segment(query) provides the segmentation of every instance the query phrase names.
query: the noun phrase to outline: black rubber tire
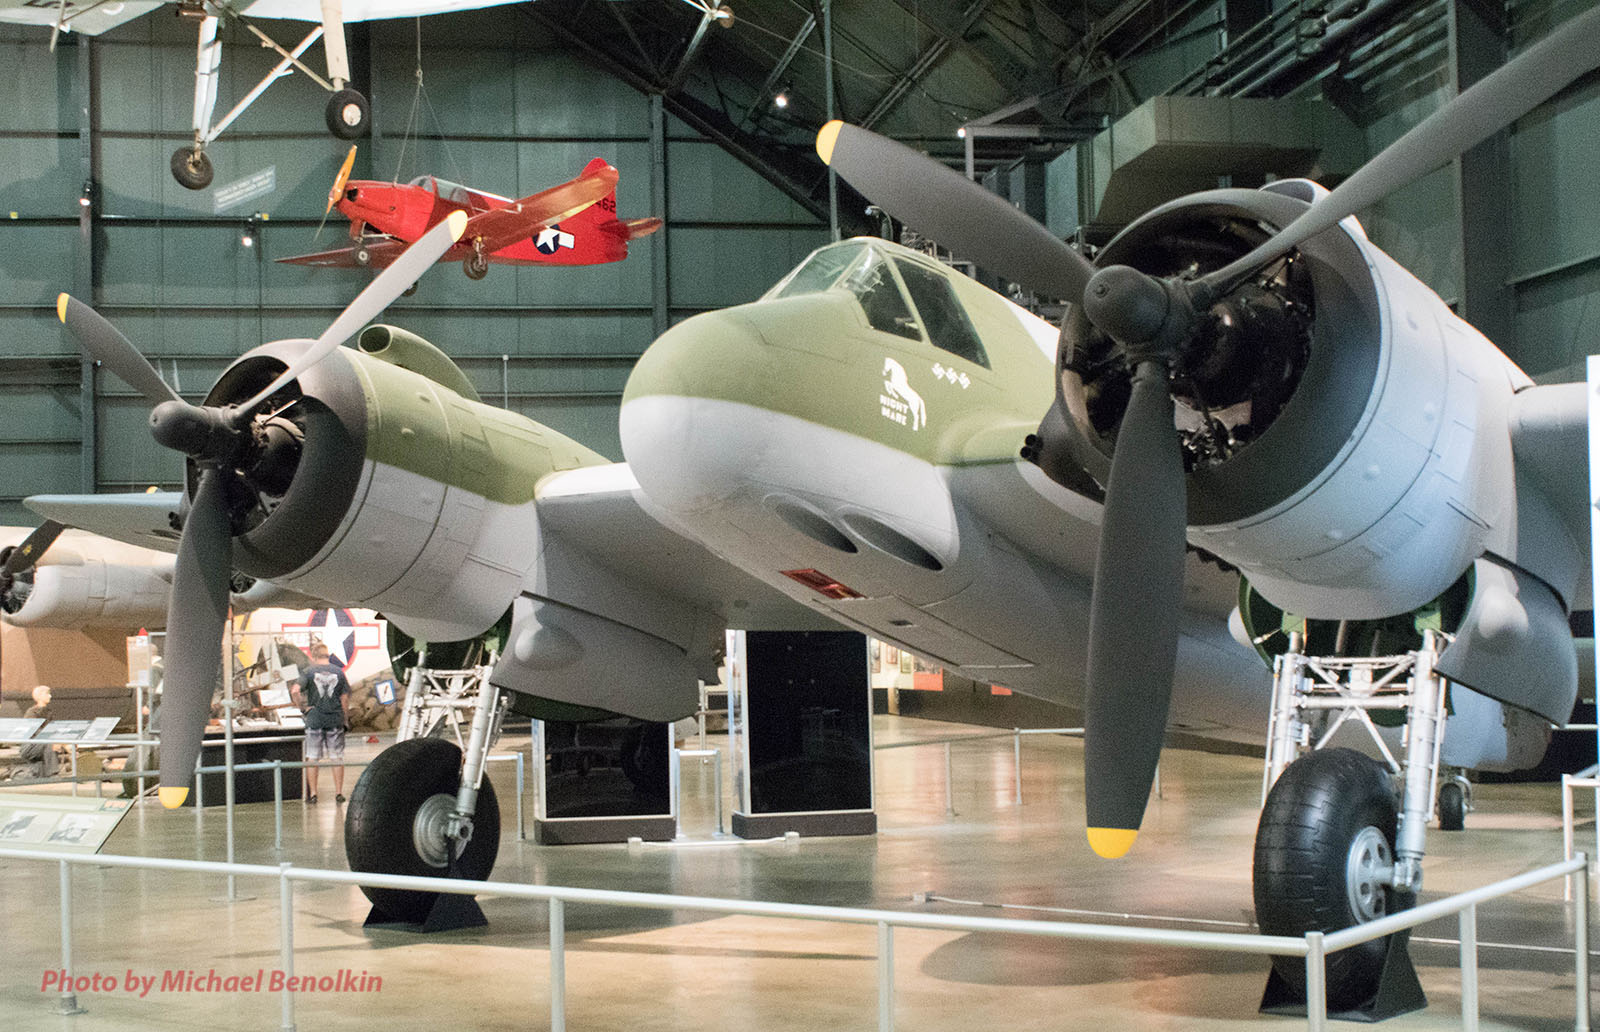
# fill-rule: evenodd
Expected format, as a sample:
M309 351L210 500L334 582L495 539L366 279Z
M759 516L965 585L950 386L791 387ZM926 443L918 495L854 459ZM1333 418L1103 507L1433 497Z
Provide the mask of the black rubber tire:
M1365 828L1376 827L1387 840L1392 857L1397 824L1396 803L1387 770L1368 757L1351 749L1334 748L1312 752L1291 764L1274 785L1263 808L1255 842L1253 880L1256 917L1263 934L1299 937L1310 931L1333 932L1359 923L1345 879L1352 844ZM1374 995L1386 948L1386 939L1380 939L1327 956L1327 993L1330 1012L1358 1008ZM1276 972L1297 991L1304 992L1305 969L1302 957L1273 956ZM1406 895L1383 889L1386 914L1410 907L1413 901Z
M358 91L347 88L335 92L330 98L325 111L325 120L330 133L341 139L353 140L366 135L370 127L370 106L366 98Z
M421 737L397 743L382 751L362 774L351 794L345 816L345 847L351 871L438 877L446 876L446 868L430 864L417 851L413 841L413 821L421 805L432 796L442 793L454 798L459 785L462 752L453 742ZM500 811L492 785L486 776L482 781L475 812L473 836L456 863L456 877L475 880L487 878L495 862L500 840ZM425 919L438 894L429 892L361 887L372 904L397 921L419 923Z
M370 264L371 254L367 247L357 245L352 252L352 256L357 265L362 267L366 267Z
M487 274L489 266L487 260L472 253L463 260L463 269L466 276L473 280L482 280Z
M197 150L193 147L181 147L173 152L170 163L171 172L178 183L189 190L201 190L210 185L214 177L214 170L205 152Z
M1438 802L1438 820L1440 831L1463 831L1465 814L1465 793L1461 786L1454 782L1446 782L1440 787Z

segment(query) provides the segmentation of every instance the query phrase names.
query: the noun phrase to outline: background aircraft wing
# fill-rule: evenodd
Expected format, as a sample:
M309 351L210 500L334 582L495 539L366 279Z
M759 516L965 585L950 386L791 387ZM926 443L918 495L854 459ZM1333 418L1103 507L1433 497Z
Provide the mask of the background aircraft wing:
M137 493L88 495L38 495L24 499L24 505L33 511L68 526L91 532L114 540L170 553L176 553L180 534L175 525L182 499L180 492Z
M503 5L518 0L345 0L342 6L342 18L346 23L380 19L403 18L471 10ZM323 21L319 0L257 0L253 3L233 5L251 17L285 19L316 22Z
M406 242L391 238L385 238L373 242L309 254L277 259L278 262L324 267L353 268L385 268L394 262L409 246ZM356 260L357 250L366 250L369 259L364 263Z
M567 182L497 208L470 217L456 250L460 251L469 241L481 240L484 252L491 253L527 237L537 231L587 208L613 192L618 178L617 169L602 164Z
M73 0L67 4L65 28L88 35L97 35L162 6L162 3L149 0L126 0L120 3L89 0ZM42 3L37 0L0 0L0 21L40 26L50 28L56 25L60 10L57 2Z
M780 593L670 528L648 510L643 495L626 463L565 471L545 478L536 490L541 532L550 534L625 580L669 597L676 597L723 615L729 627L750 630L839 630L843 628L823 614Z
M1589 440L1587 385L1583 382L1526 387L1513 398L1509 421L1517 479L1517 494L1521 520L1532 526L1538 518L1531 509L1544 506L1570 537L1582 561L1581 568L1587 571L1590 545L1588 462ZM1573 609L1591 607L1590 577L1579 575Z

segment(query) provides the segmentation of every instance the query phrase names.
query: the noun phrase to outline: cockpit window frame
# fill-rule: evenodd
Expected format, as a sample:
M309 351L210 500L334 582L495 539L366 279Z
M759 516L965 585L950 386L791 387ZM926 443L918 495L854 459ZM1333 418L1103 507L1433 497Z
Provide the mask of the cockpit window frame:
M935 348L985 369L992 368L981 337L955 290L941 271L904 256L896 255L892 262L903 293L913 308L924 338ZM929 321L929 313L925 313L903 272L905 268L915 269L919 274L927 276L931 285L953 307L954 319L946 317L943 324L949 328L936 334ZM956 337L963 337L967 340L962 348L953 347Z
M986 370L992 368L981 338L957 292L940 271L895 248L883 247L873 239L852 239L819 247L762 296L762 300L773 300L839 291L850 294L872 330L923 343ZM912 267L929 278L959 319L954 335L965 339L954 342L950 333L931 334L927 315L922 313L902 267ZM897 306L874 307L871 311L860 289L845 285L846 279L870 268L887 269L886 285L892 285ZM824 255L841 257L824 281L821 276L798 291L793 289Z

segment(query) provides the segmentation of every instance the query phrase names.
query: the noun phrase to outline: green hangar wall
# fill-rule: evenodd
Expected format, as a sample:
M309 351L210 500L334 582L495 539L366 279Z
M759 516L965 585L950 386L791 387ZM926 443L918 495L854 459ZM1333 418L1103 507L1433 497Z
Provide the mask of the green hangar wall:
M316 336L371 278L364 270L305 269L272 259L344 245L348 225L336 212L318 234L327 192L349 147L323 129L325 94L299 73L276 82L211 148L215 182L199 193L178 186L168 169L171 153L191 138L195 29L164 9L91 40L70 36L51 54L45 32L0 28L0 142L0 524L37 523L19 501L34 493L131 490L179 485L181 460L153 444L145 427L147 404L112 375L86 365L53 315L61 290L90 301L119 327L187 398L198 400L229 361L265 340ZM668 324L696 312L752 300L828 236L819 219L720 148L663 112L660 102L579 61L514 9L350 27L354 83L372 100L374 129L360 144L353 177L390 180L432 174L502 195L523 196L571 178L594 156L618 167L620 216L661 215L667 226L612 266L544 269L497 266L475 283L455 265L438 265L385 318L431 339L459 362L481 393L620 459L615 412L632 362ZM216 118L229 110L272 65L276 57L241 30L228 29ZM275 186L264 196L218 211L218 190L270 169ZM291 45L310 26L268 22ZM319 45L306 54L312 68L322 66ZM417 90L419 27L423 93Z

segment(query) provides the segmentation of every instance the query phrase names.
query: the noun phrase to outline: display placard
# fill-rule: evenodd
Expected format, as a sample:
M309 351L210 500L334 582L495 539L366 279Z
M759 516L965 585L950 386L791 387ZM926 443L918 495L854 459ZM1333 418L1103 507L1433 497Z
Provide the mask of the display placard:
M0 795L0 846L15 848L32 847L54 851L96 854L134 802L126 799L95 799L53 795L6 792Z
M0 718L0 742L21 742L30 739L45 722L42 718Z

